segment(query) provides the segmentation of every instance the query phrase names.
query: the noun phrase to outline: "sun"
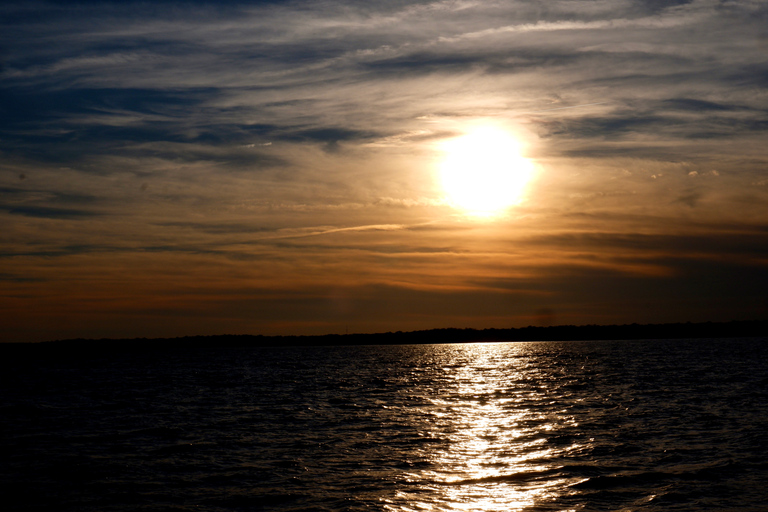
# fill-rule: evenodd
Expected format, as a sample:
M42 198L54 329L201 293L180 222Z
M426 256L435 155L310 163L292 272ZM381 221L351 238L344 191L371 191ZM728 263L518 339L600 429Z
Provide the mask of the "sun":
M449 203L469 215L481 217L493 217L522 202L528 185L533 175L533 163L520 154L520 145L510 132L494 126L476 127L464 135L447 141L441 147L444 154L439 170L440 180Z

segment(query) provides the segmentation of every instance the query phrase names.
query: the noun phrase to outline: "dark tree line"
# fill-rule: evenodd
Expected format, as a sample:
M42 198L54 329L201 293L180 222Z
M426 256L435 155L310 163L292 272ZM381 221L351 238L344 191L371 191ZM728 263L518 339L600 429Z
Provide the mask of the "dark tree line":
M732 321L725 322L606 325L567 325L544 327L531 326L520 328L496 329L468 329L448 328L406 332L401 331L369 334L335 334L312 336L215 335L211 336L192 336L175 338L99 339L74 339L22 345L71 350L94 350L112 348L137 349L192 348L287 346L375 345L523 341L619 340L763 337L768 337L768 321Z

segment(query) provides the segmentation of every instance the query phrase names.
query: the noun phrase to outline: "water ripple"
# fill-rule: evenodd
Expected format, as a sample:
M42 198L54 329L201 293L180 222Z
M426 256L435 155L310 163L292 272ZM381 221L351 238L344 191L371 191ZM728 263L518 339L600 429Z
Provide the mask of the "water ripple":
M766 343L759 340L535 343L215 350L197 350L186 353L95 355L84 358L29 359L4 365L0 405L2 494L20 510L126 511L139 510L401 511L626 510L759 510L768 499L768 437L763 421L768 417Z

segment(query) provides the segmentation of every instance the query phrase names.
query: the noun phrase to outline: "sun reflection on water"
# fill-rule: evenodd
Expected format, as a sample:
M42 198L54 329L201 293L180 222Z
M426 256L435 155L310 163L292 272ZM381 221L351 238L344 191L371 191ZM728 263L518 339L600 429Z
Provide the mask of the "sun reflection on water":
M576 483L559 472L560 466L555 461L580 448L576 443L554 445L549 441L557 436L557 432L573 421L566 415L552 415L551 407L541 408L536 405L552 405L553 397L549 396L544 383L532 387L531 381L535 378L535 369L528 367L522 358L510 356L511 345L475 344L456 347L458 363L444 367L446 387L440 395L430 398L431 406L422 411L431 418L431 435L447 438L448 442L431 452L429 470L408 473L407 480L414 485L414 492L401 494L387 510L467 510L478 511L523 510L539 504L552 502L569 491L569 486Z

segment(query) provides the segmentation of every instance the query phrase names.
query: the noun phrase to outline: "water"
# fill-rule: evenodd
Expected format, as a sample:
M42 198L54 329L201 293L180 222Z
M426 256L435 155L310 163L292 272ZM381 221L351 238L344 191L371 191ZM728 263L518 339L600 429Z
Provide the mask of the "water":
M473 511L766 510L768 493L768 343L764 340L724 340L518 343L402 346L302 347L106 353L75 357L49 355L3 357L0 396L0 492L4 510L111 511L158 510L189 511Z

